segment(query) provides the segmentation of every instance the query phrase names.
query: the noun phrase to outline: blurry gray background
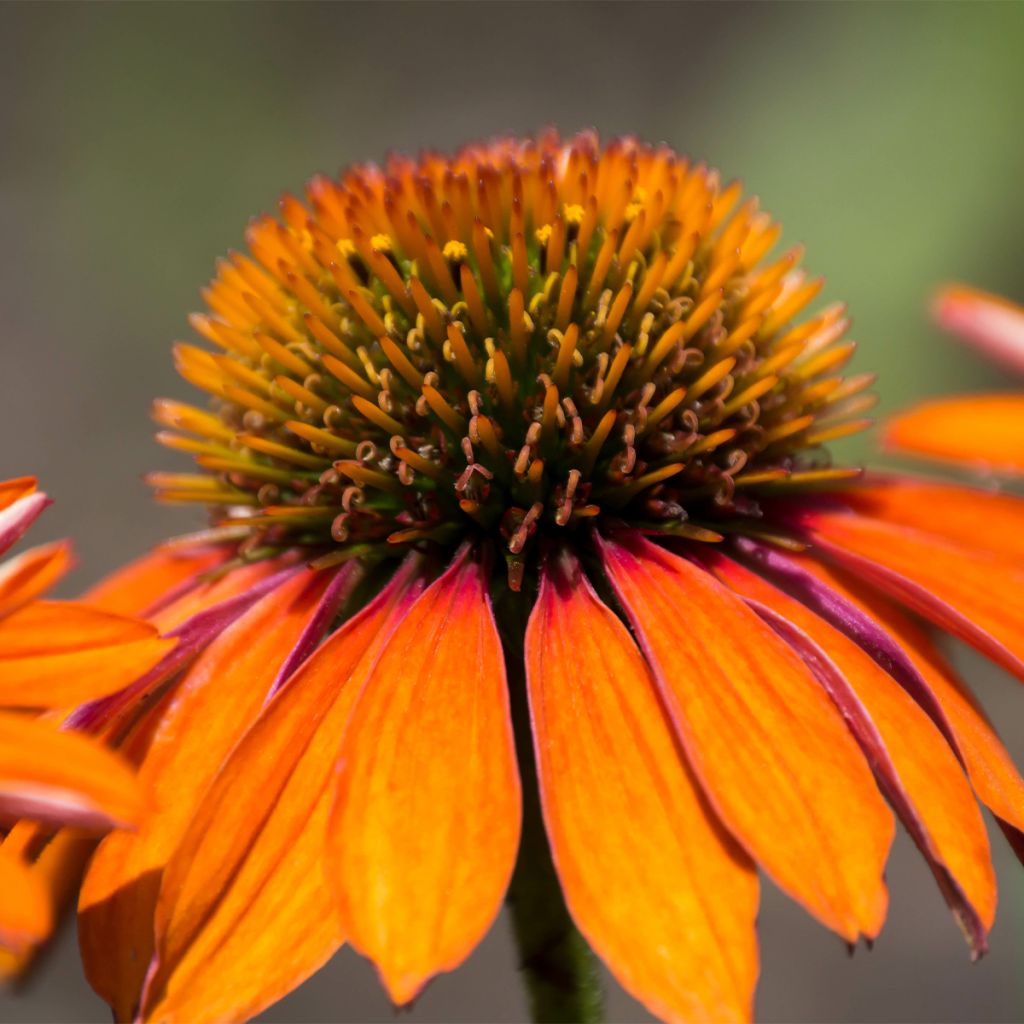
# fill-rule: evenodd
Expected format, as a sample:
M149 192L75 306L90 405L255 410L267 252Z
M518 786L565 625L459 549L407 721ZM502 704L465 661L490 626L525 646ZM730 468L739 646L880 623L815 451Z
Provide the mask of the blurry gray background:
M854 368L878 370L883 411L929 393L1006 383L927 324L923 308L935 282L959 277L1024 300L1024 132L1024 5L887 5L395 4L0 6L0 477L35 472L56 500L33 537L74 536L82 563L65 592L71 594L151 543L196 524L189 511L154 507L140 478L146 470L186 465L152 443L147 407L154 396L193 397L171 368L169 342L188 335L185 320L218 255L241 244L245 221L316 172L382 156L389 148L451 147L484 134L595 126L606 134L631 132L705 159L742 180L785 225L787 242L805 241L808 267L829 277L825 298L849 300L861 346ZM889 866L892 912L874 951L848 958L840 943L766 885L758 1017L772 1021L1007 1021L1024 1019L1024 875L995 835L1002 903L989 957L973 966L925 867L902 836ZM505 922L501 919L462 971L436 980L404 1021L522 1021L525 1011ZM347 950L305 987L264 1016L275 1021L391 1020L393 1014L370 968ZM67 934L33 984L18 999L0 994L0 1021L109 1020L76 967L73 936ZM975 659L959 656L1020 762L1024 757L1024 698L1017 685ZM648 1020L643 1010L609 982L612 1018Z

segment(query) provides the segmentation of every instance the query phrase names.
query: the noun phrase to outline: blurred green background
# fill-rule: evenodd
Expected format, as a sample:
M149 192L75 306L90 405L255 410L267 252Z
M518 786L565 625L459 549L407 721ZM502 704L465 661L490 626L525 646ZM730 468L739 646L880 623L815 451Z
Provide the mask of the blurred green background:
M957 277L1024 300L1024 131L1024 6L1017 4L390 4L1 5L0 23L0 476L36 472L57 501L35 536L74 535L81 558L73 591L159 538L194 525L188 511L154 508L139 477L148 469L183 465L151 443L150 398L190 395L172 371L169 351L218 255L240 244L245 221L315 172L422 146L450 147L482 135L595 126L606 135L628 131L708 160L744 182L786 226L785 242L805 241L808 268L828 276L825 298L849 301L860 346L855 369L877 371L883 411L933 392L1013 384L929 327L924 307L936 282ZM995 836L1002 900L991 955L974 967L923 865L903 838L891 862L892 911L876 950L847 959L842 945L768 887L762 916L763 968L758 1017L781 1021L1004 1021L1024 1018L1024 886L1019 868ZM462 971L436 981L406 1020L520 1020L525 1010L503 921ZM390 1020L391 1012L368 966L347 951L305 988L265 1015L267 1020ZM68 935L32 989L18 1000L0 995L1 1020L106 1020L106 1011L81 979ZM963 659L1019 760L1024 752L1024 707L1010 682L976 661ZM611 1013L619 1020L647 1019L642 1010L611 985Z

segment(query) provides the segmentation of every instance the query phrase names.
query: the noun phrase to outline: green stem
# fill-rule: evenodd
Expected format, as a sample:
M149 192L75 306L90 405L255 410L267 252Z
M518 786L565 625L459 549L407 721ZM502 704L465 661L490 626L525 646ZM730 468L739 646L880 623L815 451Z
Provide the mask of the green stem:
M523 791L523 829L517 863L507 897L522 972L528 992L532 1019L536 1024L601 1024L604 1020L603 994L593 954L569 916L552 860L542 817L520 654L509 658L509 683Z

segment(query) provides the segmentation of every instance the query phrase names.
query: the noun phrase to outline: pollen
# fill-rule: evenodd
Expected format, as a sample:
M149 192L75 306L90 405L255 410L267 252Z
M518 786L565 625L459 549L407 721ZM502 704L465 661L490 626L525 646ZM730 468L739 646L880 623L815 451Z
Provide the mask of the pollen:
M210 311L190 320L209 347L181 343L174 350L181 375L213 398L209 411L161 401L155 409L164 444L193 454L199 473L153 476L160 498L208 504L217 525L246 534L252 549L309 548L320 560L393 553L429 543L449 547L475 537L503 551L513 588L544 541L591 528L601 517L655 532L714 542L726 532L756 532L763 499L787 488L827 486L858 471L830 466L824 443L864 427L871 378L840 375L853 350L841 305L806 315L822 284L799 268L799 248L771 256L781 230L759 206L705 165L625 137L605 144L588 132L565 142L554 134L468 146L449 158L433 153L351 168L338 179L313 178L303 198L283 197L278 218L262 217L247 232L250 255L231 253L204 294Z

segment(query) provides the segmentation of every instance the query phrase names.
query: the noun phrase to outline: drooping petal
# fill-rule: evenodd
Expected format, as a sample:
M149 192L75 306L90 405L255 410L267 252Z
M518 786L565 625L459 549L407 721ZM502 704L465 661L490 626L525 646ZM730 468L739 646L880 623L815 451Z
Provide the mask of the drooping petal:
M177 685L141 762L140 779L152 794L152 810L135 834L120 833L108 837L97 851L85 879L80 899L80 943L87 976L96 991L111 1004L119 1019L129 1016L136 1007L153 949L153 917L161 872L209 783L232 748L259 713L279 667L315 612L331 574L306 571L288 577L238 619L200 656Z
M154 667L128 686L106 697L81 705L69 716L68 724L89 732L109 731L129 716L165 682L188 665L219 636L258 601L299 570L292 568L280 569L272 561L236 570L213 582L202 584L155 614L152 622L178 643Z
M866 516L937 535L947 540L992 553L1024 565L1024 499L968 486L961 486L907 476L870 476L843 494L843 501Z
M144 808L143 795L130 768L116 755L80 734L58 730L50 723L21 714L0 712L0 819L34 818L58 824L75 824L85 828L105 829L115 825L133 825L140 820Z
M942 657L925 632L889 601L876 592L862 586L844 572L804 556L794 556L801 567L815 576L868 617L893 638L939 703L945 722L979 799L1001 819L1018 829L1024 829L1024 781L994 729L973 695Z
M936 625L968 643L1012 673L1024 678L1024 603L1019 599L1024 590L1024 570L993 554L983 552L916 530L850 512L809 511L802 517L819 549L866 581L907 606Z
M195 548L185 548L177 546L162 546L151 551L107 576L83 595L82 600L100 609L125 615L147 615L179 594L180 590L195 584L198 578L224 562L230 555L231 549L227 547L203 546Z
M19 858L5 852L0 848L0 948L16 954L32 944L45 938L52 928L53 920L51 908L45 892L26 864Z
M263 584L277 585L272 581L293 567L293 563L281 558L265 560L226 571L213 573L211 578L202 580L169 602L161 602L159 608L148 617L163 633L171 633L199 614L236 598L244 600L245 596L254 592L259 593Z
M686 764L658 698L654 678L626 628L599 599L577 565L569 561L546 569L526 634L528 691L544 817L554 860L570 912L588 942L626 988L660 1019L719 1022L749 1019L759 964L755 925L759 886L752 862L718 822Z
M887 909L887 894L882 874L895 826L861 753L832 702L803 663L755 613L705 571L630 532L599 540L605 570L637 635L690 762L721 820L780 887L848 941L878 934Z
M33 548L3 563L0 567L0 619L4 618L47 591L72 567L71 545L66 541L59 541Z
M247 1020L287 993L319 967L345 940L326 881L326 826L334 795L337 753L351 708L372 665L423 586L412 561L368 607L324 643L271 701L226 762L204 798L166 868L157 910L156 966L147 984L141 1012L142 1020Z
M489 601L484 569L463 552L450 569L422 594L398 628L373 670L354 709L342 744L337 801L329 827L330 864L342 922L352 944L374 961L395 1004L409 1003L434 974L454 969L468 956L496 916L512 872L518 844L521 806L502 651Z
M989 393L959 396L925 401L888 420L883 428L883 444L892 449L900 449L922 456L969 465L987 471L1015 474L1024 473L1024 394Z
M965 285L953 284L940 289L933 303L933 314L939 325L973 343L985 354L1010 368L1024 373L1024 308L1001 297Z
M317 611L307 622L288 655L281 664L268 695L268 701L281 689L316 649L341 610L365 577L364 566L357 561L350 561L341 566L334 574L333 578L323 592Z
M39 515L52 502L44 493L36 491L36 479L29 477L0 482L0 556L4 553L20 539Z
M117 691L150 670L175 646L176 640L160 638L154 627L142 621L104 612L82 603L36 601L0 620L0 705L27 707L69 707Z
M995 912L996 889L987 836L975 798L954 753L935 725L903 688L861 648L798 601L786 595L766 581L717 552L707 552L701 558L725 584L778 617L767 619L806 661L832 695L876 773L879 783L933 870L940 887L961 924L975 955L983 954Z

